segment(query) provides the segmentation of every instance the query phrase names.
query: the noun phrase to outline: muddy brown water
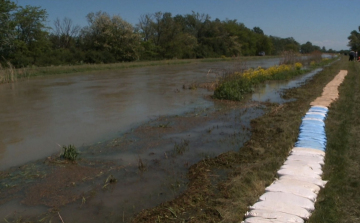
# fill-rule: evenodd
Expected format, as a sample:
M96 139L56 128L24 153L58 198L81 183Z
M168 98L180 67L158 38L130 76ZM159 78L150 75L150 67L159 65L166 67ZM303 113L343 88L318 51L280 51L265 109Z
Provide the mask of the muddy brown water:
M214 79L214 72L224 69L230 69L238 63L199 63L196 64L138 68L112 71L56 76L41 78L33 78L27 81L21 81L11 84L0 84L0 170L15 166L50 155L61 150L59 145L73 144L77 146L92 144L123 132L149 119L157 116L179 114L197 108L203 108L211 106L212 102L204 99L203 96L212 94L202 88L195 91L182 90L183 84L187 87L192 84L210 81ZM269 59L247 62L248 66L255 67L259 66L266 67L279 63L278 59Z
M84 74L79 74L40 78L0 86L0 93L1 106L0 153L1 168L4 169L41 159L60 151L59 145L74 144L81 149L81 156L88 160L102 160L115 163L116 169L105 165L99 168L98 178L78 184L74 191L81 194L76 200L61 207L60 211L65 220L71 222L128 222L134 213L172 199L184 190L187 182L186 174L188 167L202 159L240 148L250 137L250 120L263 114L263 105L255 101L286 102L280 96L281 91L302 83L316 73L316 71L290 81L270 82L258 87L253 95L247 98L247 102L239 106L231 106L205 99L213 93L203 89L190 90L186 88L192 84L212 81L216 75L208 70L219 71L226 69L232 69L237 63L222 62L142 68ZM40 216L59 223L56 212L49 215L49 207L56 206L51 203L51 199L33 205L28 197L28 192L20 192L15 198L0 205L0 216L9 218L13 216ZM276 59L247 62L248 66L255 67L259 66L266 67L279 63ZM104 180L110 174L117 179L117 183L105 187ZM140 159L146 169L143 173L139 170ZM36 185L29 184L36 190Z

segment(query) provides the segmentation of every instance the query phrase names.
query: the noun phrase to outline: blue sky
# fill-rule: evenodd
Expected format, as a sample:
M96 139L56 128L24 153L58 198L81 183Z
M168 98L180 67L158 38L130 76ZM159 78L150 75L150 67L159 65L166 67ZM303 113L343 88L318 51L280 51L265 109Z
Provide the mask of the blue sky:
M220 20L231 19L235 19L249 28L260 27L266 35L278 36L283 38L292 37L301 44L309 41L314 44L327 49L331 48L335 50L348 49L348 39L347 38L352 30L356 30L360 24L360 1L356 0L184 0L180 1L170 0L16 0L17 4L23 6L28 5L39 6L47 11L49 15L48 20L49 26L53 26L53 21L57 18L62 19L65 17L71 18L74 23L82 27L88 25L85 16L91 12L103 11L113 15L119 15L124 19L134 25L135 25L142 14L160 12L170 12L174 16L178 14L184 15L189 14L193 11L210 15L212 19L219 18Z

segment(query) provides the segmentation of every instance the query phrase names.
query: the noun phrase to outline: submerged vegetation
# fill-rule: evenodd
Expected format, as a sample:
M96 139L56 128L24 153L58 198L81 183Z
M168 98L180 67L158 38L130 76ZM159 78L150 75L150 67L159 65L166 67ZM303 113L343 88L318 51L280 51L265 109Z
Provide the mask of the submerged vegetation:
M309 71L309 69L313 68L318 66L322 66L331 61L328 59L321 59L321 54L317 53L313 54L309 58L307 62L309 65L308 69L302 69L304 65L300 62L295 62L299 58L295 55L289 55L287 52L283 57L282 62L283 64L275 66L270 67L267 69L262 68L262 67L246 69L242 69L242 71L237 71L226 73L221 77L217 87L214 92L214 98L219 99L223 99L230 100L239 101L243 98L245 94L253 91L253 87L267 80L282 80L289 79L293 77L304 73Z
M74 161L76 160L79 154L75 146L73 145L69 145L67 146L63 146L63 151L60 157L67 160Z

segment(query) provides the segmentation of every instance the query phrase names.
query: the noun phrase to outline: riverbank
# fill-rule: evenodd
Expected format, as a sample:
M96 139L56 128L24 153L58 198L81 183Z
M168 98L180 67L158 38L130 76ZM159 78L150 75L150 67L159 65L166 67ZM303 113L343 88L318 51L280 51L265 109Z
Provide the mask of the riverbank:
M280 166L295 142L301 118L309 108L308 102L320 95L323 87L333 78L341 64L347 62L343 60L332 65L317 75L304 86L286 92L285 98L294 98L298 100L283 104L253 104L254 107L266 105L265 115L252 121L252 137L243 147L238 145L237 139L238 135L245 135L247 126L233 126L227 131L216 127L216 122L204 126L203 124L212 119L211 112L206 110L192 114L187 117L164 117L132 131L133 133L104 144L96 145L86 154L82 154L83 159L79 160L75 165L57 160L55 156L38 162L15 169L13 173L0 172L0 178L2 183L0 197L2 202L9 201L8 193L14 193L11 199L20 200L26 209L32 205L43 205L48 208L41 209L47 213L39 217L28 220L22 208L18 210L23 220L36 222L40 219L55 222L59 221L59 213L65 219L69 216L87 213L85 209L92 213L96 213L106 221L110 222L115 219L119 222L153 222L238 222L243 216L248 205L257 199L264 187L274 179L277 166ZM148 198L157 197L171 201L162 203L157 208L144 210L134 218L128 216L129 212L118 206L114 206L112 211L108 211L105 204L107 199L117 200L120 196L113 191L121 183L129 184L128 180L118 175L120 171L127 176L135 179L145 186L141 188L132 188L137 194L152 186L143 183L148 182L146 176L155 165L155 170L172 172L174 164L181 166L185 173L173 172L173 177L180 175L181 180L167 179L170 188L177 192L172 196L164 195L163 190L148 197L132 199L138 209ZM192 134L200 131L199 138L209 140L208 145L219 146L210 141L216 134L225 136L229 141L221 146L235 145L235 149L213 158L213 152L207 151L200 156L201 162L194 160L188 162L186 154L189 149L196 148L200 145L191 141L189 147L186 142L188 136L182 135L183 131L187 132L193 128ZM113 152L132 150L129 145L140 151L145 151L146 160L143 156L130 165L119 165L115 158L126 159L119 154L115 157ZM241 115L236 117L232 120L229 112L224 111L214 115L220 120L227 119L235 124ZM152 152L147 149L162 147L164 143L170 145L172 149L164 152ZM66 204L72 204L71 208L72 212L65 212L61 206ZM97 161L97 157L110 157L114 159L107 162ZM6 219L10 222L22 222L12 216L8 215ZM84 193L78 193L91 184L94 188ZM160 136L170 134L165 142L158 141ZM37 169L36 165L47 165L47 171ZM114 175L118 183L106 183ZM149 134L146 138L152 140L144 142L141 134ZM19 176L25 176L25 182L17 182ZM243 133L235 134L236 129L243 129ZM230 106L241 106L241 104L230 102ZM106 196L100 199L96 200L96 195ZM162 179L158 174L150 177ZM180 158L180 162L174 163L175 158ZM242 108L251 113L251 108ZM87 159L91 153L94 159ZM36 198L36 194L41 196Z
M353 219L359 214L359 196L354 196L357 192L355 188L359 183L359 173L354 173L358 168L358 154L357 150L359 146L357 142L359 121L351 122L349 120L358 120L355 110L359 108L357 91L352 90L359 81L358 69L360 64L354 63L349 63L346 58L342 58L316 75L302 87L287 90L284 95L285 98L293 98L297 100L280 105L268 105L267 111L265 115L252 121L251 139L237 152L231 152L225 153L213 159L204 160L191 167L188 175L190 179L188 190L176 199L149 210L144 210L132 222L180 222L184 221L193 222L238 222L242 220L248 206L254 203L264 191L265 187L272 183L276 177L276 172L283 163L294 144L298 136L301 119L309 109L311 101L320 96L323 88L342 69L349 70L349 76L340 87L340 100L331 106L326 126L328 137L328 147L324 179L330 181L325 189L320 193L315 212L309 222L346 222L344 219ZM227 179L220 181L216 177L219 172L226 173ZM347 145L354 146L351 151ZM340 200L342 205L337 205ZM343 147L340 151L337 147ZM351 166L345 164L351 162ZM344 187L349 189L344 191ZM342 124L338 121L343 120Z
M63 66L33 67L20 68L16 69L8 62L8 68L4 68L0 67L0 83L9 83L26 78L31 78L31 77L52 75L61 74L68 74L84 72L89 72L111 70L115 70L131 68L146 67L153 66L176 65L207 62L233 61L236 60L242 61L259 59L270 58L278 58L274 56L258 57L251 56L253 57L219 58L193 59L181 59L154 61L144 61L128 62L108 64L89 64L75 65Z

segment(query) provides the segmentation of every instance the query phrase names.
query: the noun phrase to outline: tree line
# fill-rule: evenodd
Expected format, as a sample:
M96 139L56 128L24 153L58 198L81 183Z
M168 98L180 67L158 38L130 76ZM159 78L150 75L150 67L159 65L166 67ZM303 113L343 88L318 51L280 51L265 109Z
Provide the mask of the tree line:
M184 15L173 15L168 12L159 12L141 15L138 23L134 26L119 16L100 11L87 14L86 19L89 25L82 27L74 24L70 18L56 19L53 23L53 27L48 27L46 23L48 16L47 10L34 6L19 6L11 0L0 0L0 60L4 64L9 61L16 67L81 64L82 63L111 63L127 61L147 60L205 58L224 57L251 56L262 54L271 55L277 55L284 51L291 51L307 53L317 50L326 51L324 47L322 49L309 42L301 45L293 37L285 38L266 35L261 28L255 27L251 29L236 20L225 20L213 19L207 14L202 14L195 12Z

